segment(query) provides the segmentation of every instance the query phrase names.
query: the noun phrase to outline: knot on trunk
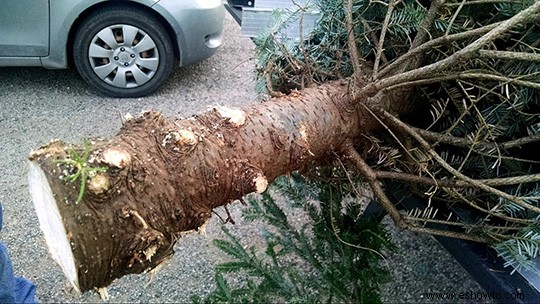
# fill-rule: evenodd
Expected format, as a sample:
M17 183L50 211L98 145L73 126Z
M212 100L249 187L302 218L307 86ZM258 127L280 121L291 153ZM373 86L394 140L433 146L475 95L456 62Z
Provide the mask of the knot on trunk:
M246 113L242 110L228 107L221 106L219 107L214 107L213 109L218 112L219 115L223 118L227 120L231 125L235 127L239 127L245 124L246 117Z
M111 147L102 152L101 162L115 168L122 169L130 165L131 163L131 156L127 151L122 148L118 147Z
M171 132L166 135L162 142L162 146L165 147L170 143L174 144L172 150L179 153L186 154L192 151L196 146L198 142L198 139L195 133L190 130L183 130L185 129L177 131Z

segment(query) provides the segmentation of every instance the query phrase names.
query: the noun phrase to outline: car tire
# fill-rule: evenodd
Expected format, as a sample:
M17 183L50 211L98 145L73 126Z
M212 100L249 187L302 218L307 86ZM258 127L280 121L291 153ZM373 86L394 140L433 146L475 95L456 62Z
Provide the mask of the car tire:
M174 52L171 40L165 27L154 17L150 14L140 10L127 7L118 7L94 12L80 24L75 34L73 46L73 57L76 68L84 80L99 91L111 97L141 97L152 93L164 84L173 69L174 59Z

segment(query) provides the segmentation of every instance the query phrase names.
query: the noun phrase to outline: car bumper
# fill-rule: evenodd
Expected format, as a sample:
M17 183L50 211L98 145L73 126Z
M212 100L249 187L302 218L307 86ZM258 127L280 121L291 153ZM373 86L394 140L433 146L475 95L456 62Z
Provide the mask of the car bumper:
M175 33L178 46L180 66L183 66L203 60L214 54L222 42L222 33L225 10L220 0L161 0L152 7L167 18Z

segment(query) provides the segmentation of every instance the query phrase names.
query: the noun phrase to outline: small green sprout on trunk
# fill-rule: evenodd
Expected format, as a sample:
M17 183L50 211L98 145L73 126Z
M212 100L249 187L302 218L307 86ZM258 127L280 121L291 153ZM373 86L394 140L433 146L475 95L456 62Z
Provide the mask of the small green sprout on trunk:
M80 179L80 187L78 196L76 200L76 204L82 201L86 187L87 180L99 173L108 171L108 167L91 167L88 162L90 147L89 141L84 138L83 143L84 149L82 155L73 149L68 149L69 157L58 161L58 163L68 166L70 168L67 174L62 175L62 179L72 183Z

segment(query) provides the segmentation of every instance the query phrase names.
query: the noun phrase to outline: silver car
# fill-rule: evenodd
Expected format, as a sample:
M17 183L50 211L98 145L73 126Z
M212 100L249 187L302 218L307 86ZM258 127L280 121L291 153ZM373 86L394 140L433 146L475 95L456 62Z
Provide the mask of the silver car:
M138 97L150 94L160 87L167 79L173 68L176 57L180 66L197 62L211 56L221 44L224 10L220 0L1 0L0 13L0 66L41 66L54 69L74 66L88 83L104 94L115 97Z

